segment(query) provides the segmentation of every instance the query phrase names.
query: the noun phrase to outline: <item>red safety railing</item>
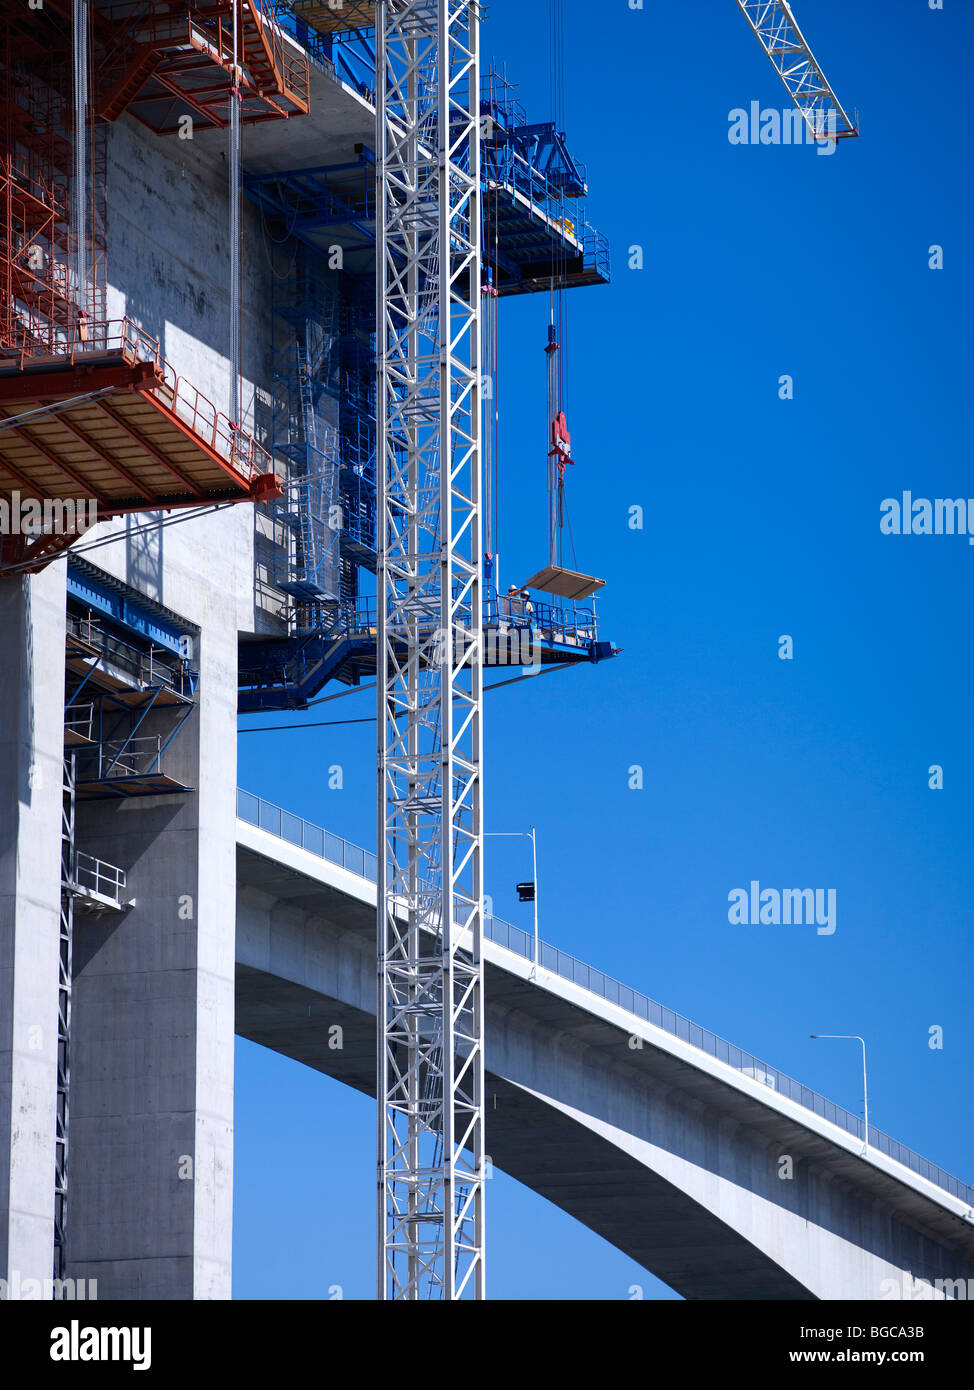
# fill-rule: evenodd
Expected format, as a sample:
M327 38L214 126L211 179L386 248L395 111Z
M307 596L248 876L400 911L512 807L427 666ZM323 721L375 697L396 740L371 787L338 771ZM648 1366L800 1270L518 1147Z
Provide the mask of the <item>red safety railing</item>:
M307 55L294 47L287 39L279 22L278 7L274 0L247 0L258 28L262 33L278 78L281 93L290 97L307 108L310 98L310 73Z
M279 96L301 109L308 109L310 80L308 56L288 43L278 20L275 0L245 0L241 8L238 55L242 71L244 100L251 94L272 109L288 114L273 98ZM126 34L129 46L176 56L188 43L232 75L234 60L232 13L209 9L204 5L179 12L159 11L124 1L101 12L107 27L113 26ZM117 47L115 56L127 50Z
M259 475L273 472L271 456L248 432L222 412L186 378L179 375L162 355L159 341L129 318L99 321L79 320L54 355L72 366L81 362L119 356L128 364L149 363L154 369L157 382L147 385L165 406L205 445L224 460L250 483ZM38 357L23 351L20 363L21 368Z

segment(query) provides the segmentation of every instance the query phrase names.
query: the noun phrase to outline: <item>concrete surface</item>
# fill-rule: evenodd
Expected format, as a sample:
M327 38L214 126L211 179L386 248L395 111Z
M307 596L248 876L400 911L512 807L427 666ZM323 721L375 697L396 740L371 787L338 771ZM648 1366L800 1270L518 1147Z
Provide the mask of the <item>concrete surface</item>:
M38 577L0 580L0 626L5 650L0 663L0 1279L51 1279L53 1264L55 1146L63 723L64 575L55 568Z
M886 1279L966 1279L974 1276L974 1228L969 1210L946 1192L877 1152L861 1158L861 1144L844 1130L715 1058L543 968L532 983L530 962L490 941L486 945L488 1148L493 1164L550 1199L690 1299L879 1299ZM375 1081L375 886L244 822L238 822L237 1033L374 1095ZM343 1050L329 1048L328 1029L335 1023L343 1028ZM783 1156L792 1158L794 1178L779 1178Z

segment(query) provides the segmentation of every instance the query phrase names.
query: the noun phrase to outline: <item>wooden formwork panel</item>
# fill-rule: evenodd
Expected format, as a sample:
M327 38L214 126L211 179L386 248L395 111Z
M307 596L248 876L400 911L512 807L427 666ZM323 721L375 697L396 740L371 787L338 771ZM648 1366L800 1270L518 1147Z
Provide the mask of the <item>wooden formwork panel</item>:
M290 7L297 17L311 28L326 34L374 27L376 7L374 0L346 0L339 6L329 5L326 0L291 0Z
M14 428L0 429L0 494L30 487L37 498L94 499L103 507L128 504L141 505L249 494L250 480L218 455L208 422L198 423L203 435L195 435L191 426L148 391L117 391L99 401L86 401L70 409L26 420ZM47 402L39 394L33 399L2 402L7 417L40 408Z
M143 775L113 777L85 782L76 783L75 793L78 800L104 799L110 797L119 797L148 796L191 791L194 789L163 774L147 774Z

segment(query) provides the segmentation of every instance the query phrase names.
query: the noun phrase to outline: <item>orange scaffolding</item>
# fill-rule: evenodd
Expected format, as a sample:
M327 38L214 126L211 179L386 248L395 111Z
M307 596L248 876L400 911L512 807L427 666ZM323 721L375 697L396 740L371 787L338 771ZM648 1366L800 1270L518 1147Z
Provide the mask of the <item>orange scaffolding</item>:
M127 111L159 134L177 133L184 128L187 114L203 128L228 125L234 66L233 33L233 6L230 0L193 6L125 0L97 7L94 38L104 40L96 74L96 106L100 120L111 121ZM250 124L309 112L309 65L307 55L287 37L277 21L274 0L239 0L239 49L241 121Z
M99 520L128 513L268 498L281 494L268 454L237 423L228 419L161 358L158 344L129 320L105 321L107 125L127 112L159 134L180 130L186 113L203 126L226 126L237 94L243 122L278 119L309 110L309 59L286 35L277 21L274 0L223 0L191 6L159 0L92 0L88 120L75 132L72 84L72 0L49 0L38 10L22 6L4 19L0 45L0 502L21 496L45 503L93 503ZM39 535L0 535L0 568L38 569L77 538L48 528ZM84 284L76 284L78 231L70 222L77 139L85 141ZM239 42L234 55L234 8Z
M70 70L64 26L42 9L7 21L0 44L0 121L3 137L0 171L0 358L25 352L47 352L73 328L76 314L68 270L70 249L69 196L73 143L68 123L68 95L61 86Z
M175 509L227 502L271 500L283 491L266 450L162 359L158 342L127 320L93 324L91 337L73 338L64 351L49 357L30 355L0 366L0 497L11 503L27 498L58 505L44 516L45 529L35 534L12 532L0 537L0 565L40 568L76 539L79 531L57 526L65 517L64 504L86 504L85 523L136 512Z

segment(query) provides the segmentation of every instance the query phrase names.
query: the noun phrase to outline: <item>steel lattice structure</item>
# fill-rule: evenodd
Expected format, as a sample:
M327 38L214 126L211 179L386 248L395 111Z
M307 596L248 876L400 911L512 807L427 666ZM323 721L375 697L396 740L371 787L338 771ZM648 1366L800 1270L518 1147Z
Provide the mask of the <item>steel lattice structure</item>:
M772 63L812 135L818 139L838 139L858 136L858 128L837 99L796 22L788 0L735 0Z
M75 851L75 790L76 774L74 754L68 752L63 761L58 1000L57 1081L55 1162L54 1279L64 1279L66 1270L66 1238L68 1191L68 1159L70 1080L70 1037L73 964Z
M478 5L470 0L380 0L377 9L378 178L378 458L379 464L378 659L379 865L378 876L379 1298L406 1299L484 1297L484 1177L482 895L482 789L481 240Z

